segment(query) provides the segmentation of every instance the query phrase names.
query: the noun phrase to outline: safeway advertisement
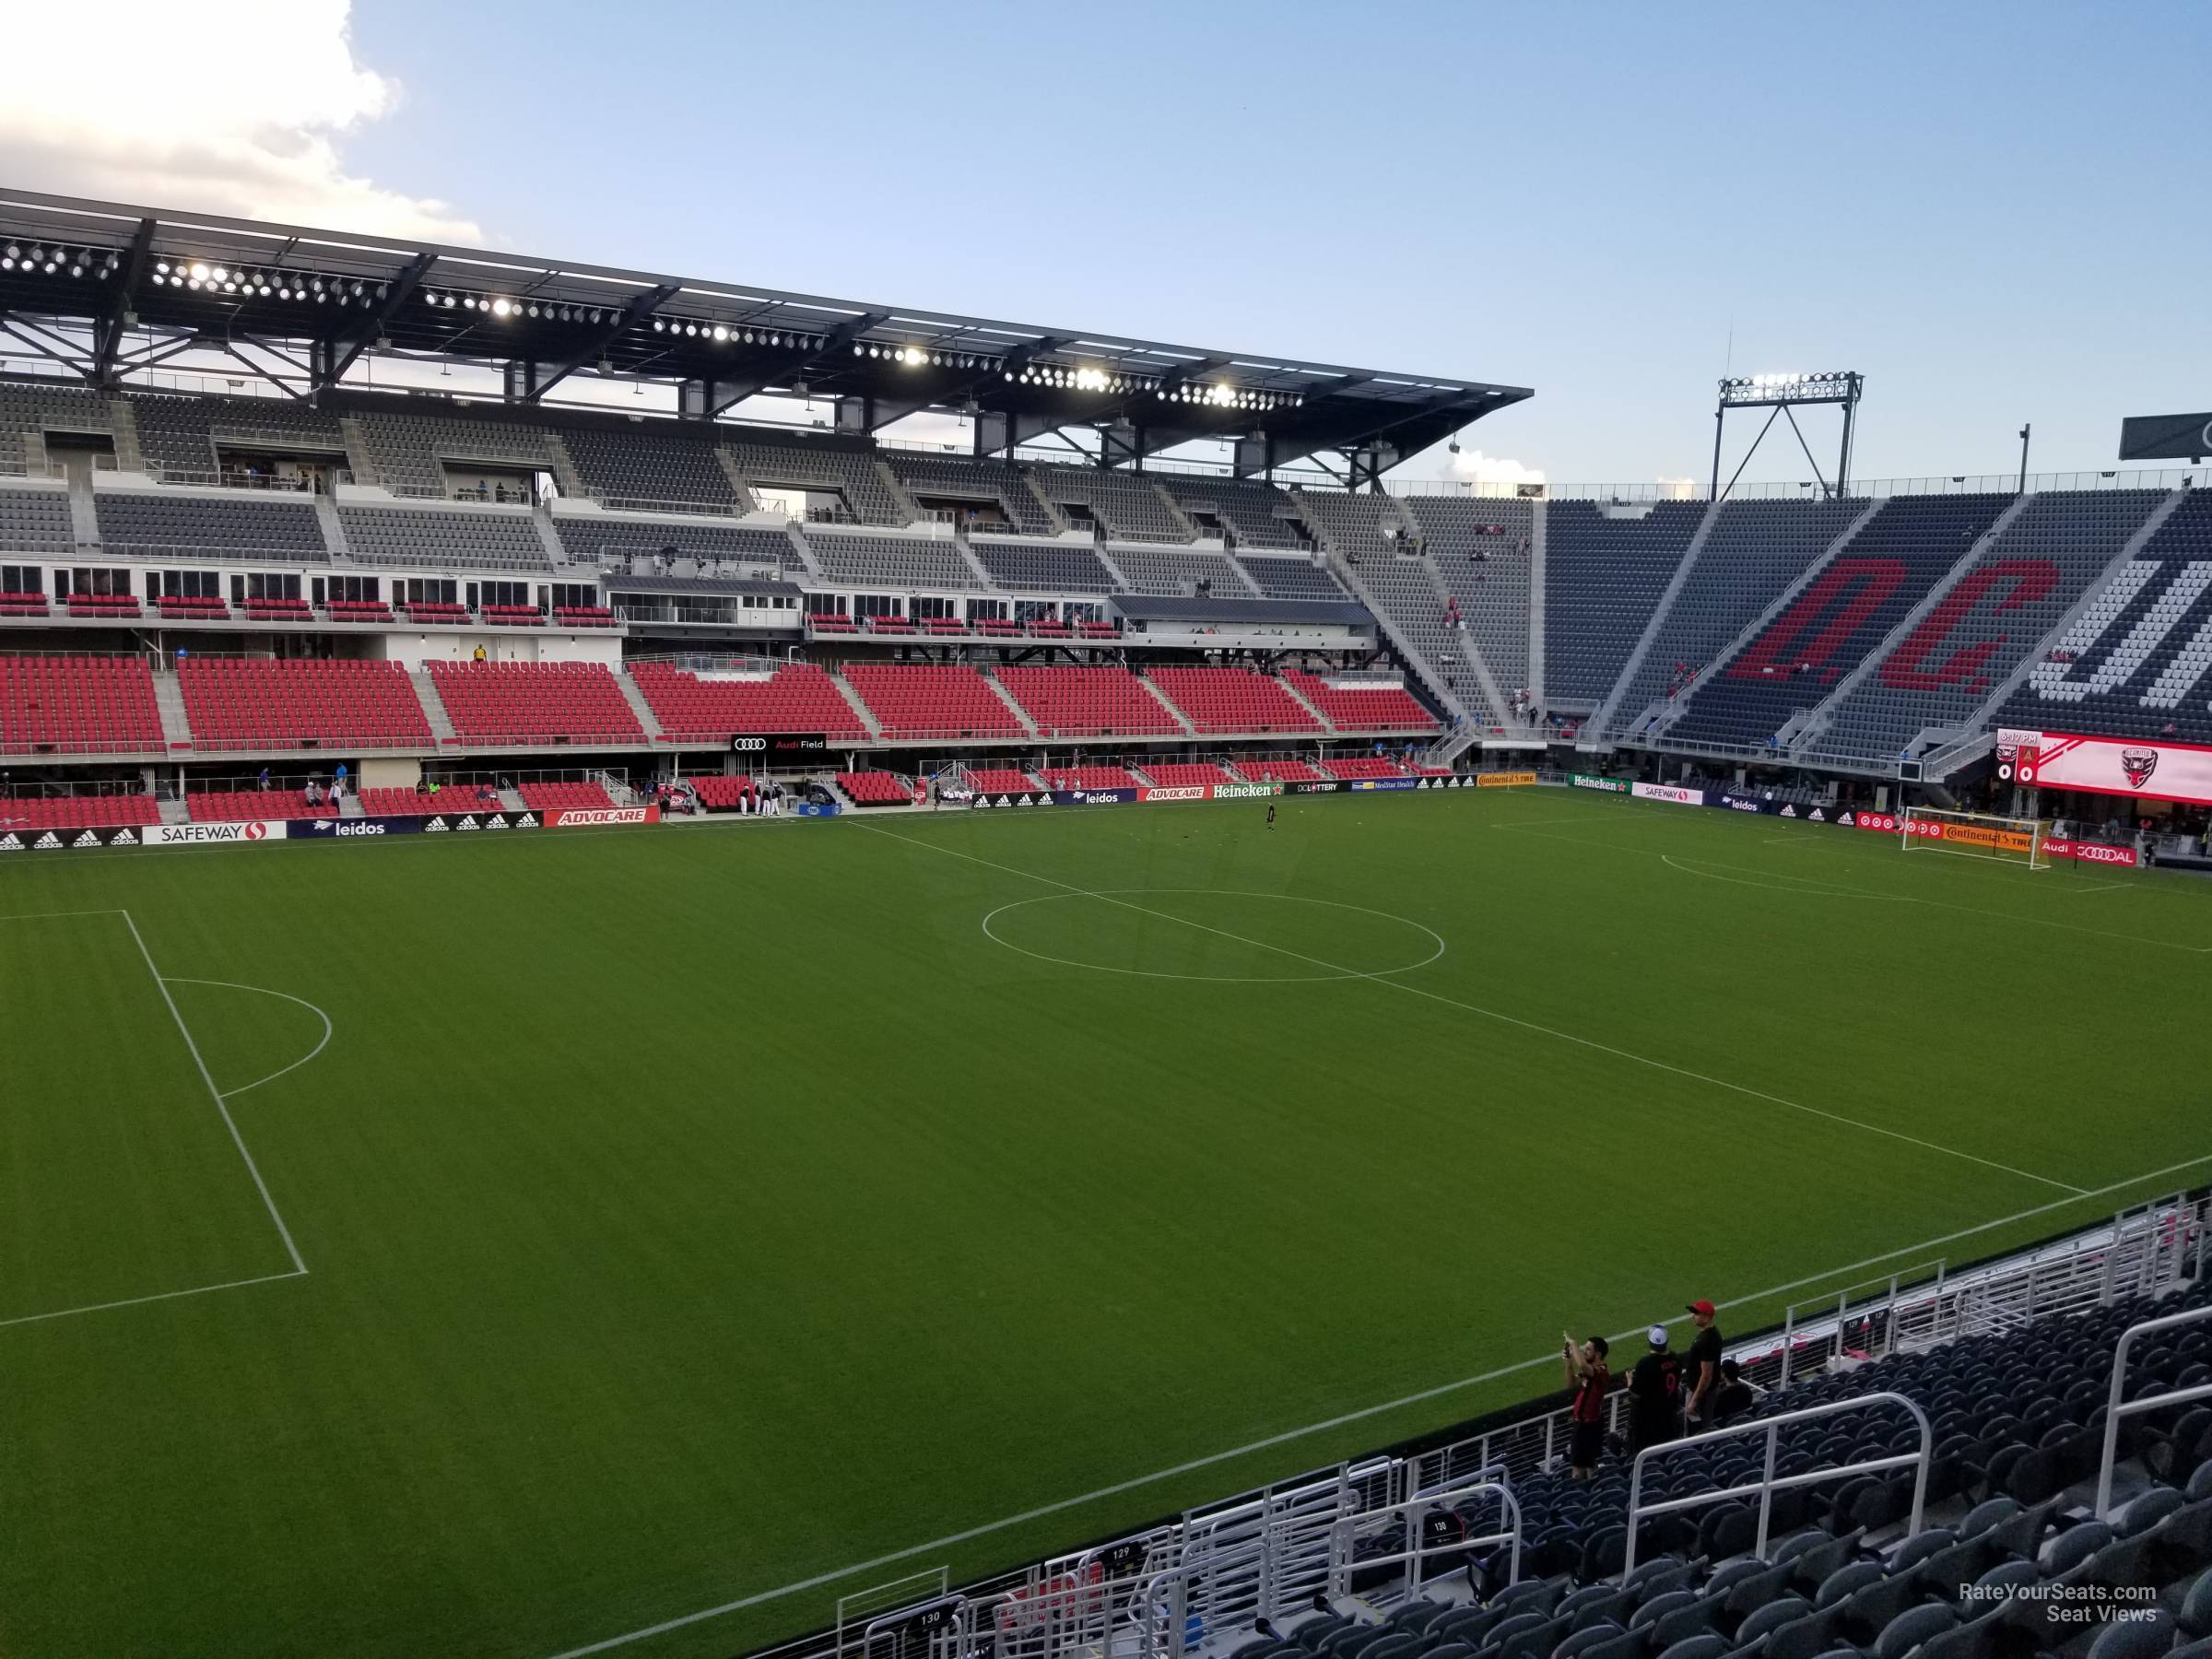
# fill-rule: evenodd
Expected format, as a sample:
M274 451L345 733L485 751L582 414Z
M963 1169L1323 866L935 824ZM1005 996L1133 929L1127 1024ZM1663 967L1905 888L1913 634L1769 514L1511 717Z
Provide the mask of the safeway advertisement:
M1636 782L1631 787L1631 794L1638 798L1700 807L1706 803L1703 790L1673 785Z
M626 807L549 809L542 815L546 827L627 826L657 823L660 818L660 808L656 806Z
M2146 742L2045 733L2011 735L2033 744L2032 751L2023 748L2017 769L2020 784L2193 804L2212 803L2212 747L2168 741Z
M287 821L251 820L239 822L218 822L149 825L144 828L142 844L151 846L192 844L250 843L285 839L289 830Z

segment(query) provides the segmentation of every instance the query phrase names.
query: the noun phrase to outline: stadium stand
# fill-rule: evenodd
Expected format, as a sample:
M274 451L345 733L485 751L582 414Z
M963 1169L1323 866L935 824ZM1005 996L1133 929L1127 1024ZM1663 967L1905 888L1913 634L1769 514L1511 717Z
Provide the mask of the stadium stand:
M1025 535L1050 536L1058 529L1019 469L996 461L892 450L884 452L884 458L912 493L994 505L1007 527Z
M1116 586L1112 577L1095 554L1087 547L1066 544L1030 543L977 535L971 540L972 550L993 580L1011 590L1040 590L1056 592L1108 593Z
M1342 603L1348 595L1329 571L1307 559L1239 555L1238 562L1263 596L1273 598L1314 600Z
M1695 563L1655 633L1637 671L1618 692L1614 729L1626 731L1641 723L1650 706L1684 684L1818 560L1865 508L1864 500L1733 499L1724 502Z
M323 563L330 559L314 506L300 498L240 494L229 500L211 495L139 490L101 490L95 497L98 523L106 549L112 553L140 553L158 558L186 554L206 557L236 557Z
M857 805L904 805L912 801L913 788L912 781L903 775L885 771L839 771L834 779L840 790Z
M740 775L715 774L685 778L681 781L690 785L703 808L711 812L739 810L749 806L755 793L751 778Z
M465 745L548 743L645 744L645 735L628 700L607 668L594 663L431 662L428 665L431 681L451 719L459 744Z
M1963 559L2014 498L1992 493L1893 497L1755 640L1691 691L1687 709L1666 731L1673 741L1746 747L1771 747L1787 724L1809 712L1905 615Z
M1004 767L971 767L966 770L970 785L979 792L994 794L1019 794L1037 790L1041 785L1024 770Z
M463 804L465 795L459 789L441 786L439 795L430 794L426 784L415 787L363 787L357 791L358 802L364 815L373 817L396 816L423 816Z
M2194 489L2185 495L2134 557L2098 588L2082 612L2006 704L1995 724L2117 737L2166 737L2212 745L2212 715L2201 691L2212 668L2212 491Z
M1379 757L1369 756L1344 759L1324 759L1321 763L1323 771L1332 777L1345 781L1397 778L1406 776L1408 771L1397 762Z
M157 615L164 620L196 621L227 620L229 617L228 603L219 597L196 597L164 594L157 596L155 602Z
M150 672L142 660L120 656L0 655L0 754L160 752L166 745Z
M1187 719L1195 732L1207 733L1320 732L1320 723L1273 678L1252 670L1236 668L1155 666L1146 676Z
M1039 773L1053 791L1088 791L1137 788L1142 786L1134 774L1118 765L1090 764L1070 767L1043 769Z
M1546 523L1546 697L1548 703L1595 706L1608 695L1661 594L1671 582L1708 506L1704 501L1660 501L1641 516L1617 516L1592 500L1564 500L1548 503Z
M638 422L622 431L580 427L565 429L559 434L581 480L591 494L609 506L650 507L664 511L697 511L724 514L750 511L755 503L740 497L720 463L710 437L688 433L665 421L648 426Z
M770 566L789 570L805 569L785 531L781 529L663 520L628 519L609 514L553 514L552 524L570 559L585 564L668 557L673 561L688 558L701 573L715 561L731 560L747 567Z
M722 744L734 734L771 732L820 733L841 742L865 739L866 731L825 669L811 665L785 664L768 670L704 676L642 660L627 668L669 742Z
M1309 763L1300 759L1270 756L1266 758L1237 760L1233 769L1237 776L1248 782L1293 783L1326 782L1326 776Z
M1040 466L1031 475L1043 496L1065 508L1073 505L1106 531L1111 540L1187 542L1193 538L1149 477L1115 470L1066 466Z
M885 736L892 739L1023 736L1028 735L1012 710L975 668L966 665L904 665L854 662L845 665L843 675L873 712Z
M965 591L979 587L974 574L952 541L940 537L842 533L809 525L804 535L824 579L830 582L904 592L916 589Z
M11 551L64 556L73 548L75 540L68 496L59 489L0 488L0 547Z
M1505 694L1529 686L1529 591L1534 509L1526 500L1458 496L1410 496L1404 502L1423 536L1426 557L1438 574L1449 601L1456 603L1466 631Z
M1810 747L1818 752L1871 758L1897 755L1925 730L1959 728L2079 600L2164 498L2154 490L2111 490L2041 494L2030 499L2000 535L1982 545L1977 559L1955 572L1934 608L1838 705L1821 711L1825 725Z
M1289 669L1284 679L1340 732L1438 731L1438 719L1400 686L1331 681L1312 673Z
M345 455L345 440L336 417L298 399L196 397L134 393L128 398L147 472L173 482L216 482L221 475L238 471L222 465L221 447L225 444L252 451L307 454L337 460Z
M1916 1651L1947 1659L2060 1652L2112 1659L2150 1659L2172 1647L2196 1659L2212 1628L2212 1488L2194 1430L2172 1440L2155 1431L2142 1441L2147 1467L2130 1499L2103 1520L2065 1502L2065 1489L2094 1467L2105 1365L2119 1332L2134 1320L2206 1300L2201 1285L2180 1302L2135 1299L1871 1363L1767 1394L1743 1421L1754 1423L1888 1391L1923 1403L1941 1446L1927 1494L1947 1519L1902 1537L1913 1481L1910 1470L1840 1479L1780 1492L1766 1555L1751 1554L1757 1520L1749 1506L1728 1500L1644 1523L1635 1571L1623 1573L1629 1479L1617 1464L1585 1484L1547 1470L1514 1481L1524 1542L1522 1583L1507 1591L1499 1559L1479 1568L1488 1605L1416 1600L1371 1630L1406 1659L1459 1649L1489 1659L1560 1653L1709 1659L1755 1652L1779 1659L1846 1653L1898 1659ZM1900 1408L1870 1402L1865 1409L1776 1425L1772 1452L1777 1470L1794 1477L1917 1445L1917 1430ZM1758 1483L1767 1441L1747 1434L1657 1461L1645 1495L1689 1496ZM2132 1393L2170 1386L2206 1349L2186 1338L2131 1374ZM2143 1613L2132 1622L2053 1618L2052 1606L2102 1598L2112 1606L2140 1595ZM1299 1627L1288 1653L1325 1652L1328 1637L1356 1628L1332 1616ZM1459 1519L1487 1525L1478 1507Z
M431 747L435 739L406 669L394 661L285 660L191 656L178 665L178 677L194 748L207 750L345 747L354 748Z
M446 471L448 462L461 465L473 462L502 467L551 472L554 466L544 427L491 415L471 418L365 407L353 416L364 438L379 482L396 494L444 499L453 492Z
M103 395L79 388L0 382L0 474L20 474L29 470L34 444L41 446L49 432L112 436L114 419Z
M853 519L865 524L897 526L909 521L877 467L874 446L826 434L780 441L764 438L728 439L724 448L752 488L802 489L835 494Z
M1206 517L1211 517L1226 530L1231 546L1240 551L1250 548L1300 549L1305 544L1295 527L1298 509L1289 497L1275 487L1249 480L1155 475L1171 498L1204 531Z
M1181 730L1179 723L1131 672L1117 666L1053 666L1011 665L996 669L997 678L1025 711L1041 735L1049 737L1091 737L1113 735L1172 734Z
M552 565L528 511L458 508L441 510L376 507L340 502L337 511L347 545L357 560L453 570L472 568L549 574Z
M1185 788L1230 784L1237 782L1220 765L1202 762L1143 762L1139 768L1145 779L1156 786L1170 788Z
M149 794L118 794L0 797L0 832L148 825L161 821L160 803Z
M602 784L595 781L527 781L518 784L516 792L524 806L534 811L602 809L618 805Z
M339 807L327 802L313 806L308 805L301 789L288 786L265 789L186 792L187 814L193 822L276 821L338 818Z
M1129 580L1135 592L1165 594L1187 594L1202 589L1212 597L1250 597L1250 591L1237 564L1222 554L1124 546L1108 547L1108 555Z

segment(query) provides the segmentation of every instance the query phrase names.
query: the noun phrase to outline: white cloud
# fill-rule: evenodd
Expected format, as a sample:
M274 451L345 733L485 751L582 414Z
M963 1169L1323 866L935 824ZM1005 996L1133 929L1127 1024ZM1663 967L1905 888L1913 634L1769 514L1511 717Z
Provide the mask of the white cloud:
M348 0L206 0L182 7L157 0L106 0L94 17L65 6L8 6L6 20L11 72L0 106L0 177L24 189L435 241L481 243L484 231L441 201L408 195L347 171L338 143L347 132L394 113L402 96L397 83L356 61L347 29Z
M1696 478L1662 477L1655 480L1661 500L1684 500L1697 499L1702 488L1701 482Z
M1479 485L1542 484L1547 476L1542 468L1532 468L1514 459L1488 455L1479 450L1465 450L1450 456L1447 476L1453 478Z

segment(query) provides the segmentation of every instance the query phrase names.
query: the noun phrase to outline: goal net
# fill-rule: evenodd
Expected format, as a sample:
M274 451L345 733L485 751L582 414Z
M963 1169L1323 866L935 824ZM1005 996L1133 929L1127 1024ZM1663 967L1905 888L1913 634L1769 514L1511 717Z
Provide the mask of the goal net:
M1900 818L1900 841L1903 851L1934 851L2020 865L2032 870L2049 867L2044 846L2046 826L2041 819L2006 818L1917 806L1908 809Z

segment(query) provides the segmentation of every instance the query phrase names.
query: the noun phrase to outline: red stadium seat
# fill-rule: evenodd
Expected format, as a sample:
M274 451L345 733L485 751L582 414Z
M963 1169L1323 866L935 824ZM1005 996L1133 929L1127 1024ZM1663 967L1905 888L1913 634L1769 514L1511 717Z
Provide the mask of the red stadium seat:
M1322 724L1272 677L1252 670L1218 667L1155 667L1147 676L1187 718L1194 730L1203 733L1321 732Z
M1182 730L1173 716L1129 670L1114 666L1002 666L995 671L1000 681L1029 714L1041 735L1053 738L1133 734L1173 735Z
M195 747L202 750L429 747L435 740L416 688L401 664L382 660L284 660L189 657L179 665L179 680Z
M142 660L123 656L0 656L0 754L164 752L166 746L149 670Z
M812 665L786 664L771 672L702 676L658 663L636 662L628 669L670 743L723 745L734 735L747 733L820 733L836 741L862 741L868 733L827 672Z
M1289 669L1283 677L1340 732L1440 732L1440 721L1399 686L1333 685L1317 675Z
M846 665L843 675L874 712L887 738L996 736L1020 737L1028 735L1018 717L976 669L965 665L907 665L854 663Z
M609 670L600 663L432 662L429 665L431 680L450 717L462 746L588 743L641 745L646 740L633 711Z

